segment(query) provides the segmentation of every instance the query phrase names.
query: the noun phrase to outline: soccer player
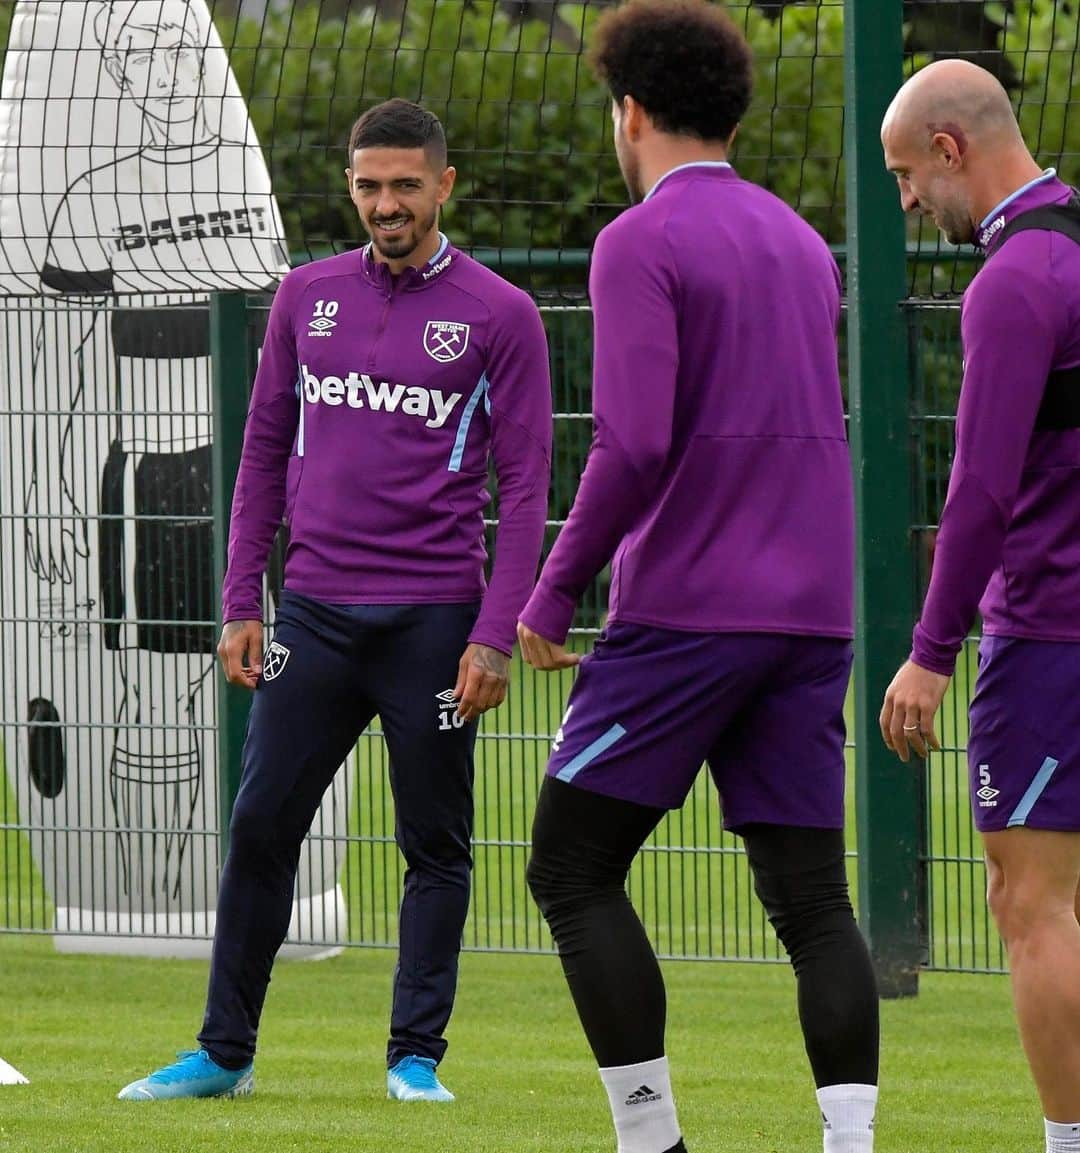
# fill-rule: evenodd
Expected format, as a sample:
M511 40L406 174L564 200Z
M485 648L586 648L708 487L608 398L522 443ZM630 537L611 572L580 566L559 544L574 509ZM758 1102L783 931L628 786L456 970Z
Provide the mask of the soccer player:
M351 130L348 190L372 242L365 248L303 266L287 275L275 297L250 406L233 506L219 652L229 681L255 689L220 893L207 1005L197 1051L121 1090L129 1100L250 1093L257 1028L274 958L288 928L298 853L321 797L363 729L378 714L389 748L398 844L407 862L388 1049L388 1096L401 1100L453 1100L436 1075L455 994L459 948L470 892L473 760L478 717L504 700L517 616L532 586L541 547L550 471L551 401L546 338L532 300L451 246L438 229L439 212L455 184L441 123L418 105L395 99L367 111ZM283 592L272 643L262 654L261 583L272 541L283 516L289 528ZM484 591L483 519L489 456L499 479L500 523L491 585Z
M608 1094L621 1153L683 1151L664 1048L665 989L653 950L624 890L633 857L665 814L683 803L705 760L718 787L726 826L742 835L761 900L795 967L800 1019L825 1126L824 1148L831 1153L871 1150L878 1066L878 1007L873 969L849 902L844 855L844 699L850 671L853 628L853 497L836 350L840 303L839 273L822 239L781 201L737 176L726 158L752 90L749 47L722 9L701 0L632 0L597 24L591 59L612 93L616 153L635 205L600 234L589 280L594 317L594 440L573 509L518 624L523 656L539 669L566 667L577 659L563 647L577 599L614 554L607 628L578 673L538 799L528 880L557 944L570 989Z
M885 163L898 179L902 208L931 216L950 243L976 242L988 258L963 297L961 324L964 360L956 429L956 451L936 545L932 576L910 655L886 693L880 721L884 741L904 760L940 747L933 721L978 610L983 623L976 691L971 704L968 752L973 811L986 853L989 905L1008 952L1020 1034L1043 1106L1047 1153L1080 1152L1080 929L1076 913L1080 888L1080 409L1080 198L1050 170L1041 171L1025 145L1005 90L988 72L955 59L929 65L900 88L881 126Z

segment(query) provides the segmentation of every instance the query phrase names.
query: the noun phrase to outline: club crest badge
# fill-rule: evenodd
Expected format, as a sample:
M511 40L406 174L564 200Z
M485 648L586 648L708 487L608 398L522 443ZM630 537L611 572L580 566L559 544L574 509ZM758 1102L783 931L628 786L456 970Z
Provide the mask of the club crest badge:
M268 681L276 679L283 672L290 654L290 650L276 641L272 641L268 647L263 661L262 672L263 679Z
M448 363L458 360L465 352L469 344L470 325L461 323L445 321L429 321L426 326L423 339L424 349L430 357L440 363Z

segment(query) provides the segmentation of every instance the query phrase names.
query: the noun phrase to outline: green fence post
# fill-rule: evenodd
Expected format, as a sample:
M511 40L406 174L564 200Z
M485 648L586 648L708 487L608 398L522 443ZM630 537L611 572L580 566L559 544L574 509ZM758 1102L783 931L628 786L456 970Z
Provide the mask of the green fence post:
M916 995L920 954L918 923L920 799L921 762L903 764L882 744L877 719L884 693L900 661L908 654L914 609L911 574L912 464L907 343L901 305L906 295L905 233L895 181L884 169L879 134L881 118L903 79L902 0L845 0L845 133L850 434L856 486L857 546L855 680L856 769L860 920L870 946L882 996Z
M212 475L214 510L214 564L216 612L219 632L221 625L221 585L226 567L229 522L235 479L238 470L249 395L248 321L246 296L242 293L213 293L210 297L210 336L213 420ZM228 683L217 670L217 758L219 781L219 816L223 859L227 848L228 826L239 783L241 753L250 701L250 692Z

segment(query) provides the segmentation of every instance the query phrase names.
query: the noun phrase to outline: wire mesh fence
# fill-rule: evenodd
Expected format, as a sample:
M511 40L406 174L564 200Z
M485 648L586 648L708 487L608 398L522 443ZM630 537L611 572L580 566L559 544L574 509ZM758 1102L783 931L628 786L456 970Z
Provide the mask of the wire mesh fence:
M4 740L9 789L0 795L0 928L78 933L209 935L220 849L213 644L209 373L205 291L268 288L292 265L356 246L364 237L343 182L349 126L370 105L394 95L420 100L443 118L459 183L443 224L455 243L535 294L549 332L556 417L547 546L566 517L590 439L591 320L585 284L593 238L627 203L612 147L609 99L590 73L582 48L606 3L502 0L149 0L1 3L0 142L0 313L3 317L0 487ZM768 186L810 220L844 262L844 3L756 0L727 5L755 50L755 100L738 134L734 162L742 175ZM907 68L958 55L987 67L1007 86L1032 151L1070 183L1080 182L1078 5L1047 0L894 0L902 10ZM547 949L551 944L523 885L532 806L569 683L516 667L509 701L486 723L478 745L474 897L465 942L470 948ZM704 774L685 808L665 821L634 868L630 889L664 955L776 959L781 954L757 902L737 839L722 833L716 795ZM325 804L308 845L292 937L312 943L393 944L402 878L382 739L367 733ZM914 583L924 590L947 479L960 374L958 297L979 267L975 250L947 245L925 221L912 220L908 232ZM942 968L1001 969L1005 960L983 905L983 868L968 809L964 752L975 657L962 657L943 720L945 749L927 763L924 843L926 963ZM147 74L167 65L187 81L199 133L174 141L147 99L133 110L124 102L142 80L116 51L120 31L144 36ZM585 646L601 625L607 590L602 577L577 610L574 642ZM170 147L194 176L149 200L147 174L173 173ZM249 308L252 365L266 302ZM84 180L102 155L112 167L110 181Z

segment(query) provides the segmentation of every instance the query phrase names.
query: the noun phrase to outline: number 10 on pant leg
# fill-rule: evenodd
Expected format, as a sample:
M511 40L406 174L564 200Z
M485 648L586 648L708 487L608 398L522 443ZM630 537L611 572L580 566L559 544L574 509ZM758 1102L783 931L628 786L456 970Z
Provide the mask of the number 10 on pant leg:
M456 712L458 703L455 697L453 689L448 689L436 695L438 727L440 731L449 731L462 728L467 721Z

